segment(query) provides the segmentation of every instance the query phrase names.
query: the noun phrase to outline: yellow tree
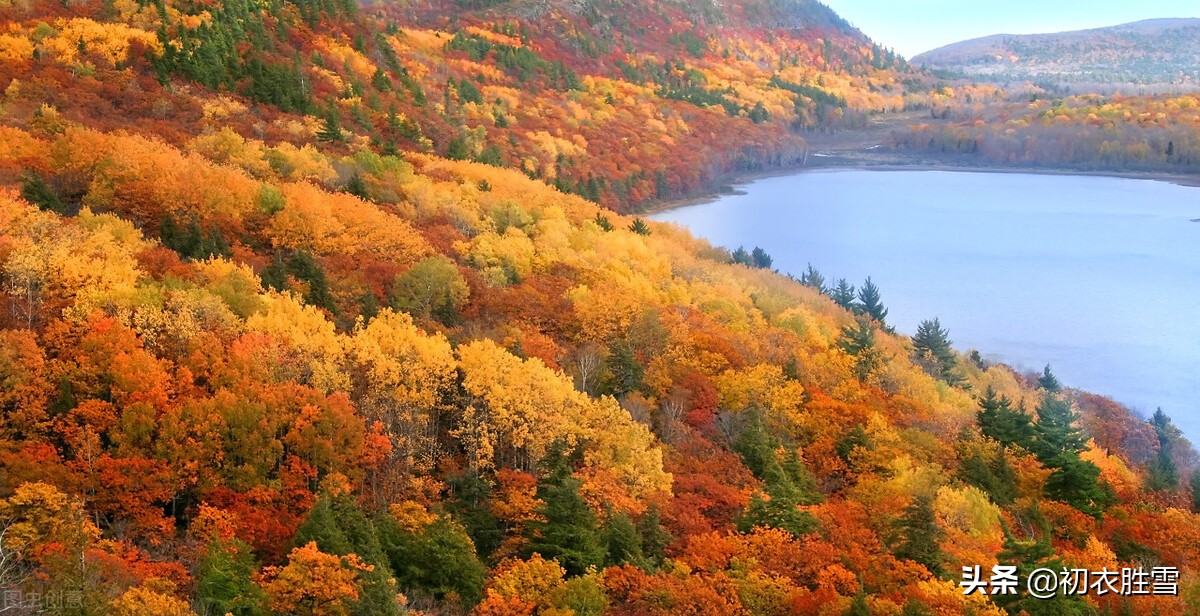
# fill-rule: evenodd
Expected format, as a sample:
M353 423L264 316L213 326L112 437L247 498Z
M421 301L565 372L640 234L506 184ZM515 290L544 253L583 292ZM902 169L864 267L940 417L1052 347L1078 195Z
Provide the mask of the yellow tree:
M289 555L289 563L283 567L267 567L264 571L264 578L268 580L265 587L270 599L270 606L275 612L308 616L344 616L350 613L348 605L359 597L358 573L372 570L372 566L363 564L354 553L341 557L321 552L313 541L304 546L293 549Z

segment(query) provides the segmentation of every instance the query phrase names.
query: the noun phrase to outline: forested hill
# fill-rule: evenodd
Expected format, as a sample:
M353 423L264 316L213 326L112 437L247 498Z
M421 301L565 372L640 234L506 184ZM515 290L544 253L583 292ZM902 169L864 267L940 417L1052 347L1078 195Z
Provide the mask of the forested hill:
M911 58L914 65L947 71L986 81L1084 84L1131 85L1169 84L1195 86L1200 82L1200 19L1155 19L1103 28L1048 34L1018 35L997 35L955 43Z
M804 156L803 131L860 125L871 112L903 107L902 60L872 43L818 2L758 0L725 7L703 2L454 2L380 3L360 7L350 0L187 2L166 0L144 3L103 0L64 3L37 0L0 4L0 18L10 25L0 39L1 76L26 84L7 105L24 114L45 103L66 119L105 129L124 128L183 145L217 115L231 130L273 145L283 142L298 145L315 136L333 144L368 145L378 152L421 151L511 168L618 210L713 187L726 173L794 164ZM302 114L330 129L320 133L287 119L286 113Z
M1049 369L1031 376L954 351L950 333L931 314L911 339L887 325L886 290L808 271L798 280L773 272L766 252L717 249L679 229L613 211L701 187L730 170L785 164L803 151L804 132L853 125L872 111L967 94L921 91L923 81L815 3L743 2L729 14L692 2L411 4L362 7L347 1L16 0L0 3L0 602L0 609L68 616L356 615L979 614L1185 613L1200 595L1200 489L1195 452L1164 414L1143 420L1119 405L1060 384ZM964 595L957 581L963 566L1019 565L1020 569L1182 567L1179 597Z

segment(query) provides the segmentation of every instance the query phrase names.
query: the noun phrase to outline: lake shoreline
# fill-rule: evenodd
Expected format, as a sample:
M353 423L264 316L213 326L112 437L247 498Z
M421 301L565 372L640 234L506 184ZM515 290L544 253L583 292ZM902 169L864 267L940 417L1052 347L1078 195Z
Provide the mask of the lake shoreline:
M780 168L731 175L720 188L689 196L655 202L637 211L637 215L653 215L680 208L708 203L725 196L743 194L739 187L759 180L803 174L812 171L858 170L867 171L933 171L973 173L1018 174L1060 176L1104 177L1163 182L1189 187L1200 188L1200 177L1162 172L1133 172L1082 170L1069 168L1025 167L994 165L967 165L941 164L933 162L903 162L896 160L869 161L840 155L823 157L813 154L808 165ZM813 162L813 158L826 159Z

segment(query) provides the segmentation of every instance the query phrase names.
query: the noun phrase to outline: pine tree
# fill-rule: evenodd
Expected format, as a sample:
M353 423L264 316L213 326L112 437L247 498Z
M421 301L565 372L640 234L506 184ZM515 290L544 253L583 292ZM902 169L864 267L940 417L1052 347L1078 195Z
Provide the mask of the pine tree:
M918 326L916 334L912 338L918 361L925 366L927 372L951 385L957 385L963 383L963 378L957 371L957 359L953 352L947 331L941 327L939 318L922 321Z
M933 497L926 495L919 495L912 501L896 524L901 534L901 541L894 551L895 557L914 561L922 565L936 576L940 576L943 572L940 542L944 532L937 524L933 504Z
M269 613L265 592L253 581L259 568L254 558L251 546L238 539L214 539L205 546L195 573L196 585L196 603L204 614L231 614L235 616L265 616Z
M891 331L886 322L886 317L889 311L883 306L878 288L874 284L869 276L865 281L863 286L858 292L858 299L861 310L866 314L879 323L880 327L885 331Z
M323 119L322 127L317 133L317 140L325 142L340 142L345 140L345 136L342 131L336 110L330 107Z
M25 175L22 179L21 195L23 199L43 210L50 211L64 216L68 214L68 207L59 197L45 182L40 175L31 172Z
M635 217L628 230L640 235L647 236L651 234L651 230L645 221L641 217Z
M881 366L883 362L882 352L875 348L875 327L866 320L860 317L857 321L855 326L844 326L841 331L841 336L838 342L838 348L855 358L854 371L857 378L865 383Z
M846 310L858 311L855 302L856 294L856 290L854 286L849 284L844 278L836 280L835 286L828 292L832 300Z
M1046 393L1037 409L1038 422L1034 427L1033 451L1044 466L1053 470L1046 483L1047 496L1071 505L1080 511L1098 517L1111 501L1111 497L1099 482L1099 469L1094 463L1080 459L1080 453L1085 449L1086 441L1075 423L1077 419L1069 404L1053 394Z
M622 340L612 345L610 352L605 361L609 376L606 380L606 388L608 392L617 397L642 389L644 376L644 368L637 360L630 345Z
M753 262L750 253L742 246L740 246L732 252L732 263L741 265L751 266Z
M644 555L647 560L647 567L652 570L661 567L666 559L666 549L675 538L664 529L661 523L661 514L657 504L651 504L638 522L638 529L641 536L641 542Z
M308 283L309 288L304 297L304 301L311 305L323 308L336 315L337 309L323 270L308 252L302 250L294 252L287 262L287 272L299 280Z
M1172 425L1170 418L1159 407L1149 422L1155 430L1159 447L1157 452L1148 469L1147 488L1156 491L1174 490L1179 486L1179 474L1173 458L1174 444L1175 440L1180 437L1179 429Z
M369 192L366 184L360 173L356 171L347 182L343 189L347 193L354 195L364 200L370 200Z
M645 557L643 553L642 538L633 522L624 512L614 513L610 511L607 516L600 531L601 537L605 548L604 567L630 564L645 568Z
M800 282L805 285L815 289L823 294L827 292L825 285L825 278L809 263L806 270L801 276Z
M992 501L998 505L1007 506L1015 500L1016 494L1016 484L1014 471L1008 461L1005 448L1000 448L998 453L992 460L988 460L980 451L975 451L962 461L959 475L965 482L978 488L988 494Z
M537 510L542 518L527 522L523 533L528 541L522 550L525 557L536 553L547 559L557 559L569 575L583 575L591 567L599 567L605 559L605 548L598 533L596 516L578 492L583 482L572 475L570 461L562 446L556 444L543 462L544 474L538 483L536 497L544 504Z
M1043 568L1061 572L1065 565L1055 555L1049 539L1018 540L1005 524L1003 528L1005 536L1003 550L999 555L999 560L1002 565L1017 566L1017 594L997 594L991 595L992 600L1010 614L1020 614L1025 613L1031 616L1083 616L1094 613L1080 596L1061 593L1047 599L1038 599L1027 594L1027 581L1031 572Z
M470 156L470 154L466 140L462 136L452 139L447 147L445 157L452 160L467 160Z
M1048 363L1044 368L1042 375L1039 377L1037 382L1039 387L1050 393L1056 393L1061 390L1061 386L1055 375L1051 372L1051 368Z
M752 263L753 267L761 269L771 269L773 260L767 252L761 248L756 246L753 250L751 254Z
M352 607L353 616L384 615L400 616L402 609L395 599L398 590L374 524L355 503L350 495L335 496L324 492L314 505L293 539L294 544L300 546L314 541L322 552L339 556L355 554L366 564L372 566L372 570L361 572L359 597Z
M443 601L455 596L469 607L482 599L487 570L477 556L475 546L464 528L448 516L442 515L422 527L403 527L391 515L381 515L376 521L380 543L398 585L404 592Z
M499 547L504 535L504 530L500 521L489 507L492 496L492 485L476 471L470 471L463 475L449 480L450 498L447 503L447 508L464 527L474 544L479 555L485 558L490 555Z
M1034 428L1034 437L1032 450L1043 464L1052 465L1054 460L1063 454L1076 455L1084 450L1086 441L1076 424L1078 417L1067 402L1055 395L1046 392L1036 410L1037 422Z
M990 385L980 403L980 409L977 414L977 421L984 435L995 440L1005 447L1014 445L1027 449L1032 447L1034 432L1030 417L1024 412L1012 408L1010 399L1003 396L998 397Z

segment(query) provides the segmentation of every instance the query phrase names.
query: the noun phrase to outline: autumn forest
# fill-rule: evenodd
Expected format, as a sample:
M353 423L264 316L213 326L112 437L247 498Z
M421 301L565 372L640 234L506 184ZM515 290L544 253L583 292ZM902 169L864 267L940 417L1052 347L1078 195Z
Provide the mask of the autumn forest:
M1200 611L1200 457L1167 416L1140 417L1119 404L1060 383L1050 367L1031 375L954 350L951 334L934 318L909 337L889 327L885 287L808 272L781 275L763 250L731 252L641 216L650 205L715 190L736 175L804 165L814 140L861 130L880 117L912 118L889 136L888 149L955 161L1196 173L1200 97L1085 95L952 82L911 66L814 0L532 2L496 0L0 0L0 608L0 614L188 615L1009 614L1176 614ZM1038 568L1179 567L1177 596L965 595L959 585L963 566Z

